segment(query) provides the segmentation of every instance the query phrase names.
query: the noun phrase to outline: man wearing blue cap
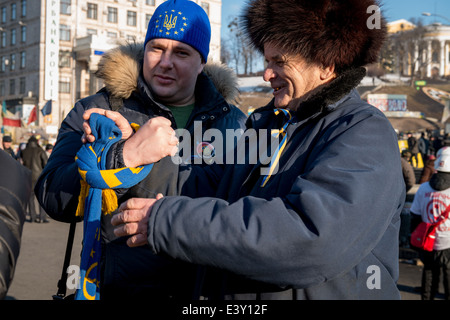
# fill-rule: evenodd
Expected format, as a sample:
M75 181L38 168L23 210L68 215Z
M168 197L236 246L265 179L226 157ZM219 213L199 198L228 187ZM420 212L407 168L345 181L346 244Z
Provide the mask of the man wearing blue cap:
M208 141L192 139L192 146L189 154L184 150L183 158L188 160L202 158L201 163L188 161L177 166L168 155L174 154L178 140L174 138L174 129L184 129L192 135L199 130L217 129L225 135L225 129L239 129L244 127L245 115L231 103L237 96L237 78L229 68L221 65L207 64L211 31L209 20L204 10L192 1L182 0L171 0L159 5L150 21L144 44L131 44L111 50L102 57L96 75L103 80L105 87L98 93L79 101L63 122L50 159L34 190L41 204L52 218L66 222L74 221L80 191L80 177L75 160L77 152L85 142L95 142L88 120L94 111L115 120L122 114L124 123L116 122L121 129L132 124L136 131L123 132L122 140L112 145L107 154L106 165L111 169L139 166L154 163L152 170L145 179L130 189L115 190L120 203L131 198L151 198L157 196L184 195L192 197L213 196L222 174L222 168L218 165L210 166L202 151L205 144L216 151L215 157L220 158L219 150L226 150L227 141ZM102 215L102 240L101 279L94 279L101 289L100 299L136 298L153 297L158 299L192 297L196 271L194 267L165 257L154 255L147 247L129 248L126 244L126 239L115 236L110 221L112 215Z

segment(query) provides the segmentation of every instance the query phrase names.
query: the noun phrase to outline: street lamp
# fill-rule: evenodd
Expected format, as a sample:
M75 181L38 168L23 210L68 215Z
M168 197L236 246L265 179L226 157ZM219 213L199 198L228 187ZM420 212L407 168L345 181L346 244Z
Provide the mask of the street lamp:
M423 12L422 15L425 16L429 16L427 17L434 16L439 17L450 22L450 19L442 15L429 13L430 12Z

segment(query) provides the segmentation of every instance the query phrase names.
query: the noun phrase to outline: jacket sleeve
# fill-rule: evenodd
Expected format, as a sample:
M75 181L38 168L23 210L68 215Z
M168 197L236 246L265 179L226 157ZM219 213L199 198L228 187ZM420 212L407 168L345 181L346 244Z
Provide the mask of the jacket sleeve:
M4 151L0 149L0 252L0 301L5 297L12 280L20 250L21 238L23 226L25 219L25 210L31 194L31 171L23 166Z
M76 154L82 145L81 138L83 134L82 126L83 122L82 116L86 108L81 102L77 102L74 107L61 124L56 143L50 157L37 182L34 190L38 200L41 205L50 216L57 221L68 222L73 221L78 202L78 198L80 191L80 178L75 160Z
M328 142L316 146L308 157L308 164L305 170L297 177L288 194L269 199L246 196L232 203L216 198L206 198L192 199L184 197L168 197L155 202L149 221L148 242L154 253L162 253L193 263L220 268L252 279L285 287L305 288L322 283L352 269L373 250L388 229L393 228L391 224L396 214L400 213L405 195L399 153L395 134L385 118L375 115L336 126L329 126Z
M223 145L220 149L225 151L216 157L223 157L222 161L217 161L211 164L204 164L202 159L192 159L189 153L187 161L180 161L180 165L168 167L157 170L174 170L174 175L177 175L176 181L177 187L177 194L191 197L214 196L216 192L219 183L223 177L224 167L223 163L226 156L227 147L230 145L233 150L237 143L237 141L228 145L226 137L226 130L244 130L247 117L237 108L233 107L230 114L218 121L213 128L225 138L222 139ZM124 139L120 142L116 143L110 148L107 158L108 168L113 169L123 167L123 147ZM117 189L116 193L119 199L126 194L127 189ZM200 164L196 164L196 160L200 160Z

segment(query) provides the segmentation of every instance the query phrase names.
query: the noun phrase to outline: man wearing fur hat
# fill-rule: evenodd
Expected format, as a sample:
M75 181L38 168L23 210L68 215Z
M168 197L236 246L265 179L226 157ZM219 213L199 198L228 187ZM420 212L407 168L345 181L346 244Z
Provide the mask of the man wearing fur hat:
M221 65L207 64L211 32L209 20L203 8L191 1L183 0L168 0L158 7L149 23L145 43L123 46L106 53L101 60L96 75L104 81L106 87L98 93L79 101L63 122L50 159L36 186L35 191L44 208L56 220L73 221L80 191L80 177L74 159L83 142L94 141L88 119L93 112L99 113L118 121L119 127L123 128L132 123L140 125L140 129L135 133L131 130L123 132L123 140L113 145L108 153L107 163L109 168L134 167L154 163L152 170L146 179L130 189L116 191L120 202L132 198L152 198L159 194L166 196L185 195L193 197L214 195L223 170L218 166L209 166L204 159L201 163L176 165L168 155L173 155L177 141L173 130L183 128L192 134L200 130L201 138L207 129L217 129L225 135L225 129L244 129L245 114L230 103L237 97L237 78L229 68ZM191 265L176 263L171 258L155 256L148 248L131 249L125 245L125 239L114 236L110 221L111 216L102 216L103 238L101 292L101 299L116 298L129 299L151 297L162 299L171 297L190 296L194 283L191 271L196 272ZM202 157L197 151L199 145L207 144L216 150L225 150L226 142L200 140L192 142L192 154L184 154L183 158ZM224 156L216 152L215 157Z
M267 64L263 78L272 84L274 98L268 105L255 111L248 120L247 127L262 135L278 134L280 143L269 165L261 163L228 165L216 198L164 197L160 199L147 199L144 211L136 205L137 201L126 201L112 220L118 236L131 236L129 246L149 245L153 252L205 266L198 283L203 295L211 298L236 299L400 299L396 283L398 278L398 246L400 215L406 197L396 134L383 112L361 100L355 88L366 74L365 65L375 62L386 34L385 20L381 19L380 28L368 28L369 10L376 2L369 0L336 1L326 0L253 0L248 3L242 18L251 43L264 54Z

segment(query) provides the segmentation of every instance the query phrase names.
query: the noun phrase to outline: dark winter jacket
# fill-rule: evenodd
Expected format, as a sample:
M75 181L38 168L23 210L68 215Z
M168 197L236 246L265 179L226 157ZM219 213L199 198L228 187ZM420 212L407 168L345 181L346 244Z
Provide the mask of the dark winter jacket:
M413 167L412 166L405 158L401 158L402 171L404 180L405 181L406 191L408 192L416 183L416 179Z
M190 199L186 197L166 197L156 202L150 215L148 241L154 252L206 266L202 284L202 294L211 298L262 299L400 299L396 283L398 276L398 237L401 211L405 200L405 191L396 134L386 117L380 111L361 100L354 89L366 72L362 69L348 71L300 106L287 130L287 146L281 156L277 173L272 176L265 187L260 186L264 178L261 172L262 165L241 164L227 167L224 180L219 189L218 198ZM258 110L248 119L247 127L255 129L280 128L279 121L273 110L274 106L272 101L268 106Z
M20 250L22 231L23 225L25 220L26 206L29 200L32 188L31 183L31 172L8 154L0 149L0 300L5 297L14 275L16 265Z
M78 170L74 160L75 155L81 146L82 126L83 122L82 115L85 110L93 107L117 110L130 122L142 125L152 118L158 116L163 116L171 120L175 129L176 124L173 116L169 109L155 101L142 76L141 63L143 56L143 46L131 45L117 48L106 54L100 64L97 75L105 81L105 89L94 95L79 101L63 122L52 154L35 190L42 205L50 216L56 220L67 221L72 220L77 206L80 187ZM210 165L200 159L200 164L195 164L202 152L201 143L207 142L214 146L218 157L224 157L226 142L219 146L220 140L202 139L205 131L212 128L217 129L225 136L225 129L240 129L245 127L246 116L236 107L227 102L235 99L237 91L237 79L232 71L224 66L207 64L204 72L198 76L196 88L196 105L185 128L193 136L191 152L182 154L186 164L176 165L169 156L154 164L153 169L146 179L131 189L118 191L119 203L133 197L154 198L158 192L165 196L176 195L187 195L193 197L214 195L222 175L222 165ZM101 298L130 298L157 295L162 298L172 295L171 291L172 282L177 284L173 286L175 290L188 288L177 277L190 284L187 292L192 293L193 275L184 276L184 270L195 270L191 267L174 265L173 259L157 257L146 247L134 249L127 247L122 238L116 240L110 220L111 216L105 216L103 220L104 259ZM120 166L119 160L120 142L112 146L108 154L108 167L113 168ZM201 136L194 135L194 130L199 130Z
M37 139L33 135L29 140L25 149L22 151L21 156L24 166L31 170L32 174L32 182L33 186L34 186L43 169L47 165L48 157L46 153L43 148L39 146Z

